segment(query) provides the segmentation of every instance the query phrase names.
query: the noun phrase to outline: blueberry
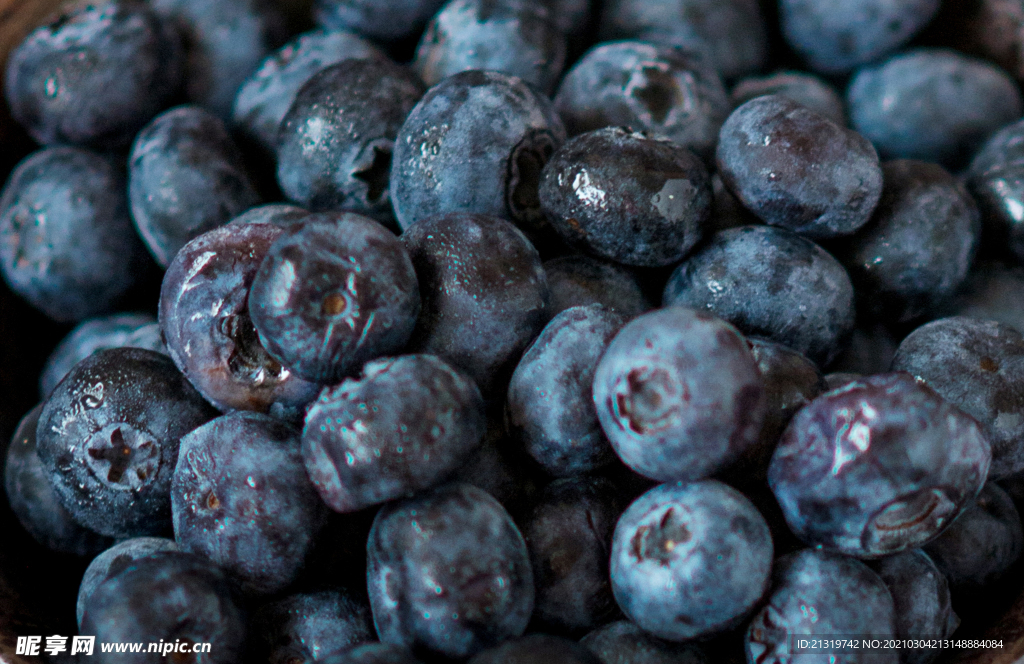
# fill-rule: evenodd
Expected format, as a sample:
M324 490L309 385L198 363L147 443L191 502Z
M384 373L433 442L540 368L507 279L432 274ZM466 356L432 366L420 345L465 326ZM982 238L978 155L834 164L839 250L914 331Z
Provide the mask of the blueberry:
M546 93L550 93L560 76L566 57L566 36L556 24L548 3L525 0L450 0L430 22L420 42L412 65L429 87L435 85L448 76L467 70L492 70L518 77Z
M642 290L639 279L628 268L582 255L569 255L545 261L543 265L547 278L550 295L548 311L552 317L571 307L599 304L629 320L653 308Z
M789 45L807 61L811 68L824 73L840 74L883 57L908 41L929 22L939 9L940 0L850 0L839 4L825 0L781 0L779 4L782 31Z
M37 452L62 505L83 525L110 537L126 537L163 534L170 526L170 485L181 437L209 419L214 413L166 355L143 349L119 348L98 351L75 366L44 403L37 430Z
M405 501L386 504L377 514L367 545L368 558L367 581L375 625L382 642L463 659L497 643L524 633L534 605L534 580L524 539L504 509L488 493L467 484L449 484Z
M26 531L39 543L50 550L77 556L91 556L110 546L112 541L80 525L60 503L50 483L48 474L42 465L36 452L36 429L42 405L32 409L20 422L6 451L6 461L3 465L4 483L8 505Z
M12 173L0 197L0 267L10 288L53 319L62 322L72 322L110 311L147 268L145 250L133 227L129 213L123 173L109 159L82 149L67 147L55 147L37 151L22 161Z
M252 282L248 303L250 316L260 340L271 356L306 380L324 383L336 382L355 371L368 360L400 350L408 342L420 309L420 294L413 265L399 240L380 224L360 215L348 213L337 215L315 215L283 232L268 250Z
M547 319L548 287L539 255L524 235L513 225L503 219L474 214L449 214L422 221L409 228L401 238L416 270L423 299L422 311L410 344L411 350L438 355L475 379L485 397L491 398L511 372L521 353L540 331Z
M383 58L360 60L350 59L323 69L303 85L283 120L277 136L277 180L288 198L314 211L344 209L365 214L385 223L394 223L389 190L389 178L395 137L409 113L425 91L422 83L410 71Z
M1024 330L1024 268L995 261L978 262L972 270L964 286L949 307L951 314L995 321L1011 326L1019 330Z
M265 605L258 610L253 621L260 650L260 660L273 664L309 664L323 661L333 655L374 639L369 608L346 592L338 590L324 590L311 593L291 595Z
M691 51L638 41L623 41L601 44L588 51L566 74L558 89L555 104L571 136L613 125L625 125L657 137L667 138L706 157L713 152L718 132L730 109L727 94L720 78L704 59Z
M584 251L621 264L648 267L668 266L677 263L690 252L703 236L708 226L712 201L710 176L700 160L690 151L667 140L658 140L620 128L608 128L577 135L555 152L544 168L539 189L541 207L551 225L566 242Z
M908 322L934 310L951 297L966 280L979 243L980 227L977 207L963 185L938 164L909 160L897 160L882 164L884 184L881 198L869 223L852 236L837 243L836 254L847 269L856 287L860 313L891 324Z
M999 248L1017 260L1024 259L1024 160L1024 150L1021 146L1024 141L1024 121L1018 121L1004 127L991 136L974 156L968 171L968 186L975 197L981 210L991 246Z
M531 634L520 638L509 641L474 656L467 664L546 664L557 662L564 664L601 664L590 651L570 640L544 634Z
M894 56L881 64L861 68L853 78L847 91L847 102L852 126L871 141L883 158L906 158L938 162L950 167L962 166L990 135L1008 123L1018 120L1022 113L1022 99L1015 82L1006 73L989 63L948 50L936 49L917 49Z
M992 449L975 420L939 396L936 392L904 372L866 377L817 398L797 413L783 434L769 467L768 481L793 533L808 544L859 557L873 558L917 547L934 538L973 501L988 475Z
M719 172L725 184L745 206L767 223L785 228L812 238L827 238L851 234L867 223L881 195L883 178L877 152L865 138L796 102L779 95L765 95L744 103L731 114L721 128L716 156Z
M348 379L334 387L326 388L308 410L302 437L302 451L307 470L322 498L335 511L349 512L421 491L449 478L469 457L478 446L484 434L486 423L483 398L471 379L433 355L406 355L395 358L384 358L365 364L361 379Z
M446 0L314 0L314 15L319 24L333 30L351 30L377 40L388 42L398 41L416 35L433 15L441 8Z
M841 126L846 126L846 116L843 99L832 86L822 79L809 73L797 71L779 71L770 75L750 77L740 80L732 89L730 95L733 106L739 106L748 101L757 97L772 94L780 95L801 104L816 113Z
M156 537L138 537L123 540L111 546L94 558L86 569L79 587L76 606L76 618L80 629L88 600L99 586L108 579L120 573L140 558L163 552L179 550L172 539Z
M332 655L322 660L322 664L420 664L420 660L416 659L405 647L382 643L370 643L357 646L349 650Z
M303 221L310 213L306 209L285 203L273 203L255 207L237 216L228 223L234 225L254 223L262 223L271 224L286 229Z
M329 66L350 58L368 59L386 57L382 51L368 41L350 32L319 29L301 34L280 49L265 58L241 85L235 98L232 114L234 124L262 146L268 154L276 150L278 128L303 85L318 72Z
M120 313L86 320L74 328L52 351L40 376L40 394L45 399L76 364L98 350L121 347L134 347L167 353L159 326L152 315L140 313Z
M269 355L260 342L250 317L248 293L259 266L271 245L283 233L280 228L262 220L220 227L195 238L179 251L165 273L160 296L160 322L170 355L179 368L207 400L222 410L242 409L264 412L277 408L296 409L314 399L319 389L317 384L304 380Z
M745 635L746 659L748 663L781 664L796 660L830 662L834 660L849 664L897 664L899 657L897 649L873 650L864 649L840 654L826 648L823 654L795 653L795 637L814 639L846 638L855 635L860 638L893 639L896 635L894 624L894 602L883 580L862 562L823 551L803 550L783 557L776 562L772 578L772 589L767 603L751 621Z
M854 325L854 290L847 273L835 258L810 241L785 230L763 226L746 226L719 232L674 271L665 287L663 304L688 306L708 310L734 324L746 334L761 336L790 347L823 365L835 357Z
M7 65L5 91L11 113L40 144L66 143L86 145L102 149L124 148L144 124L166 106L180 85L183 62L181 45L177 34L144 3L115 0L110 2L70 9L34 31L12 52Z
M591 650L603 664L705 664L707 659L701 649L695 645L666 642L648 634L630 621L621 620L608 624L589 633L581 640L581 644Z
M611 462L615 456L601 429L592 396L594 372L609 343L626 321L622 316L609 311L599 304L567 309L554 317L524 354L512 376L507 395L506 417L509 427L524 445L527 452L548 472L556 476L570 476L588 472Z
M245 634L244 617L232 599L226 578L213 564L195 555L173 552L166 552L139 558L100 585L87 601L81 632L96 636L96 643L157 642L181 642L187 649L199 644L208 644L209 652L195 657L193 661L226 664L237 661L242 652ZM97 647L94 656L103 664L130 662L154 664L168 661L160 652L143 652L132 656L112 651L108 654Z
M767 589L772 563L773 547L768 525L750 501L737 491L715 480L661 485L647 492L631 504L622 515L615 529L611 552L611 581L616 600L628 618L654 636L674 641L682 641L734 627L751 610Z

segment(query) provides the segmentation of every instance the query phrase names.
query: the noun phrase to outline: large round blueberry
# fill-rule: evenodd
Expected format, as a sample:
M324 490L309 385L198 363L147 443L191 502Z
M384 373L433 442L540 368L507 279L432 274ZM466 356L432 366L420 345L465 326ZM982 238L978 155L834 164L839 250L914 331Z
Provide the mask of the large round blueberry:
M1017 121L999 130L978 150L970 164L967 183L981 210L986 232L991 238L989 242L993 247L997 247L1019 261L1024 259L1024 121Z
M796 102L779 95L767 95L746 102L732 113L721 128L716 156L719 171L725 184L746 207L767 223L815 238L826 238L851 234L867 223L881 195L883 179L877 153L867 139Z
M699 647L689 644L681 644L665 641L650 635L628 620L620 620L608 624L589 633L581 640L581 644L593 652L603 664L705 664L707 659Z
M109 311L134 284L147 267L146 252L131 223L123 174L110 159L82 149L56 146L35 152L20 163L10 176L0 198L0 267L10 288L56 321L71 322Z
M858 557L873 558L914 548L934 538L971 503L985 481L991 460L991 448L976 421L906 373L868 376L819 397L797 413L782 436L769 467L768 481L791 529L803 542Z
M534 607L534 581L525 541L507 513L495 499L481 489L465 484L450 484L404 501L387 504L378 512L367 542L367 579L375 626L382 641L461 659L524 632Z
M763 381L744 338L731 325L708 313L683 307L670 307L642 315L625 326L612 341L598 364L593 383L593 398L600 424L619 457L636 472L659 481L693 480L706 477L731 463L758 439L765 412Z
M628 320L648 311L652 308L642 289L638 278L630 269L608 262L581 255L569 255L545 261L543 265L547 278L550 294L548 312L552 317L563 311L572 307L600 304Z
M138 559L158 553L178 550L175 542L171 539L159 537L139 537L121 540L95 557L86 569L79 587L76 606L76 616L79 629L81 629L85 608L90 597L103 582L123 571Z
M484 402L476 385L471 379L433 355L407 355L376 360L365 365L361 379L347 379L338 386L326 388L308 410L302 437L302 451L308 473L324 501L338 512L349 512L421 491L449 478L468 458L479 445L485 431Z
M260 607L253 618L254 636L261 659L269 664L311 664L325 660L332 655L373 640L373 630L369 607L343 590L323 590L316 592L290 595Z
M644 494L628 507L616 526L611 551L611 580L615 597L626 616L646 631L660 638L682 641L732 627L751 609L767 589L773 556L773 543L767 524L752 503L736 490L713 479L700 482L661 485Z
M517 639L511 640L478 654L470 660L467 664L547 664L557 662L561 664L600 664L599 660L587 649L570 640L554 636L534 633Z
M319 24L333 30L350 30L381 41L396 41L413 36L418 33L432 16L441 8L446 0L314 0L314 14Z
M183 59L179 36L144 3L117 0L69 9L50 23L36 29L11 53L6 70L5 93L12 115L41 144L65 143L87 145L102 149L124 148L144 124L166 106L177 90L181 80Z
M797 71L779 71L770 75L761 77L748 77L738 82L729 93L733 106L739 106L757 97L772 94L780 95L798 103L841 126L846 126L846 116L843 99L835 89L822 79L808 73Z
M403 245L390 231L371 219L346 212L339 215L313 215L303 223L286 230L269 249L252 282L248 301L250 317L264 347L274 358L307 380L324 383L336 382L355 371L367 360L398 351L408 342L420 310L420 295L416 273Z

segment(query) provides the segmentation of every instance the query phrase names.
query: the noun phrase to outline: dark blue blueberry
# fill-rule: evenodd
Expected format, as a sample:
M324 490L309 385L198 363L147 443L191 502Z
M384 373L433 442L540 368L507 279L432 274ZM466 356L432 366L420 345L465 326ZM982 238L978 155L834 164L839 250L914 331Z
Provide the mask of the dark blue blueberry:
M735 110L722 126L716 155L719 172L725 184L746 207L767 223L814 238L827 238L851 234L867 223L881 195L883 177L877 153L867 139L798 103L780 95L766 95L747 102Z
M252 282L248 303L250 317L264 347L274 358L306 380L330 384L356 372L365 361L401 350L408 342L420 311L420 294L416 273L404 247L390 231L371 219L350 213L335 215L312 215L304 222L285 230L269 249Z
M98 351L76 365L45 402L37 429L37 452L63 506L83 525L103 534L118 538L166 533L170 525L170 488L181 437L210 419L215 413L165 355L145 349L118 348Z
M689 644L685 645L663 641L646 633L633 623L625 619L608 624L591 632L581 640L581 644L591 650L598 658L602 664L705 664L708 660L699 647Z
M1024 268L995 261L978 262L971 272L962 290L949 306L950 312L956 315L995 321L1014 327L1019 331L1024 331Z
M384 358L367 363L360 379L347 379L339 385L326 388L308 409L302 436L302 452L308 473L324 501L337 512L349 512L421 491L449 478L470 456L479 445L485 432L484 402L476 385L470 378L434 355L406 355L395 358Z
M326 508L305 471L299 432L286 423L262 414L237 412L214 419L183 437L171 487L171 498L175 540L181 550L203 555L218 565L246 595L269 595L285 589L295 581L326 518Z
M273 203L252 208L231 220L230 225L254 223L265 223L275 225L281 228L286 229L305 220L310 213L303 208L284 203Z
M97 154L76 148L56 147L37 151L22 161L12 173L0 197L0 259L4 277L11 289L54 320L71 322L110 311L147 268L146 252L131 223L123 173L109 160Z
M609 343L626 321L624 317L599 305L569 308L554 317L523 355L512 376L507 393L506 418L509 428L519 439L529 455L554 476L571 476L588 472L611 462L615 456L600 426L592 397L592 389L595 370Z
M873 143L883 158L906 158L938 162L953 168L963 165L992 133L1011 122L1018 120L1022 113L1022 98L1016 84L1006 73L989 63L948 50L936 49L918 49L897 55L880 64L863 68L853 78L847 91L847 105L852 126Z
M814 653L795 653L795 637L813 639L858 638L893 639L896 635L894 623L894 602L883 580L863 562L826 552L807 549L784 556L777 561L772 577L772 589L767 603L751 621L745 635L746 660L748 664L785 664L793 661L850 664L898 664L898 649L875 650L865 649L841 653L828 649Z
M466 484L449 484L408 500L386 504L377 514L367 545L367 582L376 630L384 642L455 658L465 658L524 632L534 607L534 582L525 541L504 508L486 492Z
M277 180L288 198L314 211L344 209L368 215L384 223L395 224L388 187L396 134L425 89L416 76L407 69L384 58L350 59L323 69L302 86L281 124L277 137Z
M422 220L442 213L467 212L510 218L530 231L539 231L544 225L537 192L541 169L565 138L565 130L551 102L520 79L497 72L469 71L451 76L429 90L409 115L396 138L390 178L390 196L398 222L404 230Z
M798 103L841 126L846 126L846 117L843 99L835 89L821 78L805 72L795 71L779 71L767 76L751 77L741 80L732 88L730 96L733 105L738 106L757 97L772 94L780 95Z
M752 609L767 589L772 566L773 544L767 523L750 501L737 491L715 480L661 485L645 493L626 509L615 529L611 553L611 581L616 600L628 618L654 636L674 641L682 641L734 627Z
M422 664L405 647L382 643L369 643L357 646L349 650L328 657L322 660L322 664Z
M383 52L368 41L350 32L320 29L302 34L266 58L241 85L234 101L233 112L233 123L262 146L267 153L275 153L278 129L300 88L316 73L329 66L350 58L370 59L386 57Z
M238 661L244 647L245 625L243 615L232 599L226 578L212 563L194 555L175 552L165 552L139 558L101 584L88 599L81 630L82 634L95 635L97 643L180 642L188 649L197 644L208 644L209 651L201 654L175 653L178 658L190 657L192 661L205 664L232 664ZM143 652L135 654L104 652L97 646L93 655L100 664L162 664L170 658L159 652Z
M79 587L76 606L76 618L80 629L88 600L99 586L108 579L118 574L140 558L163 552L179 550L172 539L156 537L138 537L123 540L107 549L95 557L86 569Z
M485 70L496 71L518 77L548 94L559 80L566 57L566 35L554 22L553 8L547 3L528 0L450 0L431 21L421 39L412 66L429 86L435 85L448 76L468 70Z
M906 373L894 373L866 377L817 398L797 413L784 433L769 466L768 481L793 533L806 543L858 557L873 558L915 548L934 538L971 504L987 478L992 449L975 420Z
M1015 328L993 321L962 317L950 317L931 322L916 329L900 344L892 363L892 371L905 371L923 381L945 399L977 420L991 446L992 460L988 476L992 479L1000 479L1024 471L1024 336Z
M24 528L38 542L50 550L77 556L91 556L110 546L113 541L80 525L60 503L50 483L49 475L42 465L36 452L36 429L42 406L38 405L20 421L6 453L6 462L3 466L4 482L8 505Z
M646 267L662 267L677 263L688 254L704 235L709 225L712 201L711 178L702 163L691 151L665 139L654 139L627 129L611 127L577 135L555 152L544 168L539 189L541 207L548 221L561 238L574 247L621 264Z
M694 480L706 477L730 464L759 439L765 411L764 384L747 343L735 328L709 313L682 307L670 307L642 315L625 326L612 341L600 361L594 377L593 398L600 424L618 456L635 472L658 481Z
M417 223L406 231L402 239L415 267L423 300L422 311L410 344L412 350L438 355L469 374L478 384L484 396L490 398L512 371L522 352L540 331L547 320L548 287L539 255L524 235L513 225L503 219L474 214L448 214Z
M593 654L585 648L570 640L544 634L530 634L530 635L509 641L478 654L469 660L468 664L550 664L556 662L560 664L600 664Z
M840 263L828 253L810 241L785 230L764 226L746 226L719 232L701 249L676 269L665 287L663 305L682 305L710 311L735 325L746 334L761 336L790 347L823 366L836 356L854 325L854 291L848 275Z
M76 364L98 350L121 347L143 348L163 353L167 352L156 318L148 314L138 313L119 313L87 320L75 327L53 350L47 360L39 379L41 396L45 399Z
M855 285L860 313L890 324L908 322L934 310L952 296L965 281L979 244L980 228L978 209L963 185L939 165L914 160L897 160L882 164L884 185L881 198L870 222L851 237L837 241L835 248L837 256L847 269Z
M572 307L600 304L628 320L650 310L652 306L644 294L638 279L629 269L615 264L580 255L572 255L547 260L543 265L547 278L550 295L548 313L553 316Z
M231 138L222 120L198 106L181 106L167 111L158 116L137 135L129 158L128 187L132 216L140 235L158 263L166 268L183 245L200 234L225 224L237 215L259 203L259 196L247 172L240 152Z
M717 140L718 132L730 109L728 97L719 75L700 57L689 51L637 41L623 41L598 45L586 53L564 76L555 98L555 104L570 136L614 125L628 126L656 137L667 138L704 156L711 155Z
M251 320L247 298L255 275L270 246L282 233L282 229L262 220L220 227L195 238L178 252L164 276L159 307L160 321L169 354L179 368L207 400L222 410L242 409L266 412L274 408L296 409L315 399L319 385L304 380L269 355L262 345Z
M310 664L323 661L334 654L373 640L373 628L369 607L340 590L325 590L312 593L291 595L263 606L257 612L253 622L257 635L260 661L270 664Z
M67 143L87 145L102 149L116 149L126 147L140 128L166 106L179 87L183 62L179 37L142 2L116 1L72 8L32 32L10 55L6 71L5 93L12 115L41 144Z
M622 38L641 39L659 43L668 43L706 52L711 65L725 78L733 78L754 73L762 69L767 61L768 40L766 26L757 0L610 0L605 3L600 26L600 39Z
M1001 129L991 136L974 156L969 168L967 183L978 203L985 226L987 244L1019 261L1024 259L1024 121L1017 121Z
M350 30L380 41L392 42L415 36L427 22L444 4L445 0L314 0L314 15L319 24L333 30Z
M789 45L806 60L812 69L828 74L841 74L887 55L908 41L929 22L939 9L940 0L848 0L838 3L827 0L781 0L779 4L782 31Z

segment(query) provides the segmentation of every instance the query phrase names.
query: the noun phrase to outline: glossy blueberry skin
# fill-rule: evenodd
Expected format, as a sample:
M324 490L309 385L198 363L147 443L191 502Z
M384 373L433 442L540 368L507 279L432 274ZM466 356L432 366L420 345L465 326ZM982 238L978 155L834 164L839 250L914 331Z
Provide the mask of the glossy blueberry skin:
M520 638L509 641L478 654L469 660L468 664L547 664L557 662L563 664L600 664L599 660L587 649L570 640L544 634L531 634Z
M343 652L332 655L322 660L322 664L422 664L406 648L386 643L367 643Z
M179 36L143 3L118 0L97 6L89 5L69 10L33 32L11 53L6 70L5 94L12 116L41 144L67 143L105 149L118 149L127 146L140 128L168 104L181 82L183 55Z
M1018 260L1024 259L1024 146L1024 121L1018 121L1004 127L991 136L975 155L968 170L967 185L974 196L982 213L986 233L990 235L990 244Z
M673 272L664 290L663 306L682 305L710 311L735 325L746 334L761 336L786 345L824 366L836 356L855 322L853 285L842 265L827 252L810 241L785 230L764 226L745 226L719 232Z
M307 471L324 501L337 512L350 512L427 489L450 477L479 446L486 427L485 404L473 380L434 355L406 355L375 360L364 366L362 376L325 389L307 411L302 438L302 452Z
M89 151L68 147L53 147L35 152L22 161L12 173L0 197L0 266L9 288L58 322L72 322L109 311L134 284L138 276L147 269L146 252L133 227L129 213L124 176L112 161Z
M143 348L167 354L157 321L152 315L141 313L118 313L86 320L74 328L52 351L40 375L40 394L45 399L76 364L98 350L121 347Z
M622 511L617 487L607 479L592 477L577 477L553 481L541 493L531 512L522 522L522 529L530 554L536 589L536 597L533 621L541 631L577 637L615 617L618 612L609 579L608 556L616 522Z
M739 106L756 97L771 94L780 95L798 103L841 126L846 126L846 116L843 99L837 91L828 83L815 75L799 71L778 71L770 75L749 77L741 80L731 89L730 98L733 106Z
M1010 496L995 483L987 483L977 498L947 530L924 548L948 580L954 592L967 593L993 588L1020 557L1024 546L1024 535L1019 514Z
M600 39L630 38L677 45L706 53L710 64L725 78L733 78L754 73L762 69L767 61L767 42L766 25L756 0L611 0L605 3L600 28Z
M429 23L420 41L412 66L428 86L435 85L448 76L467 70L491 70L518 77L549 95L561 75L566 56L566 36L554 21L555 17L547 3L527 0L504 0L496 3L491 0L450 0Z
M788 44L807 61L811 68L822 73L841 74L878 59L895 50L908 41L929 22L939 9L941 0L853 0L837 4L826 0L782 0L779 4L782 31Z
M85 571L79 589L76 605L76 618L80 630L86 606L90 597L103 582L124 570L138 559L163 552L178 551L177 545L172 539L157 537L137 537L123 540L111 546L94 558Z
M210 652L196 657L195 662L227 664L238 661L244 647L245 627L244 616L231 597L229 585L223 573L210 562L195 555L176 552L167 552L139 558L100 585L87 601L82 627L82 634L96 635L96 642L185 641L210 644ZM119 662L154 664L167 661L159 652L130 655L123 653L102 653L98 647L93 656L104 664Z
M291 595L263 606L255 613L254 624L258 643L259 659L270 664L310 664L323 661L333 655L374 639L369 607L354 598L344 590L323 590L317 592Z
M82 526L74 520L69 512L62 507L50 483L48 474L43 467L36 452L36 429L42 405L32 409L20 422L6 451L6 461L3 465L4 486L8 505L24 528L38 543L51 550L75 556L92 556L110 546L113 541Z
M396 137L390 177L390 196L399 225L406 230L420 221L439 214L465 212L505 217L533 231L539 231L544 225L537 194L540 172L549 157L565 141L565 130L551 102L519 78L496 72L468 71L451 76L429 90L408 116Z
M215 414L166 355L143 349L119 348L98 351L75 366L45 402L37 428L37 452L62 505L82 524L102 534L119 538L166 533L170 525L170 488L181 437L210 419Z
M1019 266L990 260L976 262L964 286L949 307L949 314L995 321L1011 326L1019 330L1024 330L1024 270Z
M986 62L948 50L936 49L918 49L896 55L883 63L862 68L851 80L846 97L852 126L873 143L883 159L906 158L937 162L953 168L963 165L990 135L1002 127L1019 119L1022 113L1022 99L1015 82L1005 72Z
M246 171L241 153L233 141L223 121L203 108L191 105L173 108L159 115L140 132L134 141L129 159L128 190L133 220L147 247L160 265L166 268L177 253L188 241L227 222L260 202L256 187Z
M262 223L271 224L286 229L303 221L310 213L306 209L285 203L273 203L254 207L231 220L228 225L234 225L254 223Z
M264 348L274 358L306 380L331 384L356 371L367 360L401 350L408 342L420 311L420 292L414 267L403 245L391 232L375 221L351 212L334 215L312 215L304 222L285 230L268 250L252 282L248 300L250 317Z
M730 464L758 440L765 412L764 384L745 340L735 328L710 313L683 307L669 307L639 316L622 328L605 351L594 376L593 398L600 424L618 457L635 472L660 482L696 480L708 476Z
M755 605L767 589L772 566L773 546L767 523L750 501L736 490L714 479L691 483L663 484L645 493L628 507L616 525L611 551L611 580L615 598L626 616L651 635L673 641L681 641L731 628Z
M610 623L587 634L580 643L596 655L602 664L704 664L708 660L698 646L667 642L647 634L632 622L625 620Z
M376 631L383 642L462 659L524 632L534 607L534 582L526 544L508 514L494 498L479 488L457 483L443 486L404 501L389 503L378 512L367 542L367 582Z
M899 657L898 650L836 653L803 653L793 657L791 636L830 638L840 634L861 635L882 639L895 637L893 599L881 578L862 562L828 552L807 549L781 557L776 563L772 577L772 587L768 602L754 617L745 634L746 663L781 664L795 660L815 664L866 664L873 661L882 664L897 664Z
M570 136L611 126L628 126L656 137L666 138L707 158L713 151L719 129L731 110L727 95L720 78L704 59L690 51L638 41L620 41L597 45L585 54L564 76L555 98L555 105L564 122Z
M881 195L883 179L877 153L867 139L798 103L779 95L767 95L746 102L734 111L722 126L716 154L718 170L727 188L749 209L765 222L817 239L849 235L867 223Z
M278 128L303 85L318 72L327 67L351 58L365 59L386 57L382 51L367 40L350 32L318 29L300 35L264 59L242 84L235 98L232 113L233 123L271 154L275 152Z
M837 242L836 255L847 269L856 288L860 313L890 324L909 322L935 309L951 297L966 280L980 241L979 213L973 199L956 179L940 165L911 160L895 160L882 164L884 184L882 195L870 222L851 237Z
M661 267L679 263L703 237L709 225L712 201L710 176L701 161L689 150L664 139L654 139L622 128L610 127L575 136L553 154L543 170L539 190L541 207L551 225L563 240L578 249L621 264L644 267Z
M446 0L314 0L314 16L320 25L333 30L350 30L380 41L391 42L414 36L442 6Z
M563 311L572 307L600 304L609 310L618 313L628 320L650 310L652 306L644 294L638 279L628 268L582 255L569 255L545 261L543 265L547 278L550 295L548 311L552 317Z
M389 178L395 137L409 113L426 90L413 72L384 58L350 59L320 70L301 88L283 120L277 135L277 179L284 193L292 200L314 211L341 209L362 213L385 223L394 224L389 188Z
M289 425L266 415L244 412L235 412L212 420L183 437L171 487L171 500L176 544L183 550L205 556L219 566L242 592L252 596L269 595L285 589L295 581L316 538L326 519L326 510L305 470L299 433Z
M506 220L475 214L448 214L419 222L404 233L401 239L415 267L423 300L422 310L409 346L409 350L437 355L468 374L475 380L486 398L491 398L512 371L521 353L540 331L547 320L548 287L539 255L522 232Z
M159 319L170 357L205 398L222 411L241 409L266 412L276 408L295 409L313 401L320 385L305 380L270 356L261 343L251 320L247 298L257 270L272 244L282 233L281 227L261 221L219 227L190 241L175 257L164 276L159 305Z
M874 558L915 548L934 538L971 503L987 478L991 457L991 446L974 419L904 372L865 377L819 397L798 412L784 432L769 467L768 482L793 533L807 544L861 558Z
M582 474L608 464L614 459L614 453L601 428L592 397L593 377L599 361L612 339L626 322L625 318L598 305L568 308L553 318L523 355L512 376L507 392L506 419L509 429L521 442L530 456L552 475L566 477Z

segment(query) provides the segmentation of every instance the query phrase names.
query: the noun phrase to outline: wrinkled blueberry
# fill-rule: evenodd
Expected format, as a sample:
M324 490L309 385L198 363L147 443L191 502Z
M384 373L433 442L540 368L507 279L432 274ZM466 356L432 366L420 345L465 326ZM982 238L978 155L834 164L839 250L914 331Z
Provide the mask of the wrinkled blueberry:
M596 629L585 636L580 643L594 653L602 664L705 664L707 659L702 651L694 645L686 645L663 641L646 633L633 623L626 620L620 620Z
M599 304L629 320L651 309L651 305L644 293L636 276L627 268L611 263L580 255L570 255L545 261L543 265L547 278L550 294L548 312L552 317L571 307Z
M739 106L748 101L757 97L772 94L777 94L800 104L841 126L846 126L846 117L843 99L833 87L820 78L808 73L797 71L779 71L767 76L746 78L738 82L732 89L730 95L733 106Z
M977 201L982 213L989 244L1000 249L1017 260L1024 260L1024 121L1017 121L994 133L975 155L969 167L967 184Z
M253 621L261 660L273 664L310 664L323 661L332 655L373 640L373 628L369 608L345 592L338 590L324 590L312 593L291 595L263 606L257 612Z
M467 664L547 664L557 662L561 664L600 664L593 654L585 648L570 640L544 634L532 634L517 639L511 640L474 656Z
M314 14L319 24L333 30L351 30L371 38L384 41L396 41L416 35L434 14L441 8L446 0L314 0Z
M123 571L138 559L158 553L179 550L172 539L157 537L138 537L123 540L105 550L93 559L85 571L79 589L76 606L76 617L79 628L81 628L86 606L90 597L103 582Z

